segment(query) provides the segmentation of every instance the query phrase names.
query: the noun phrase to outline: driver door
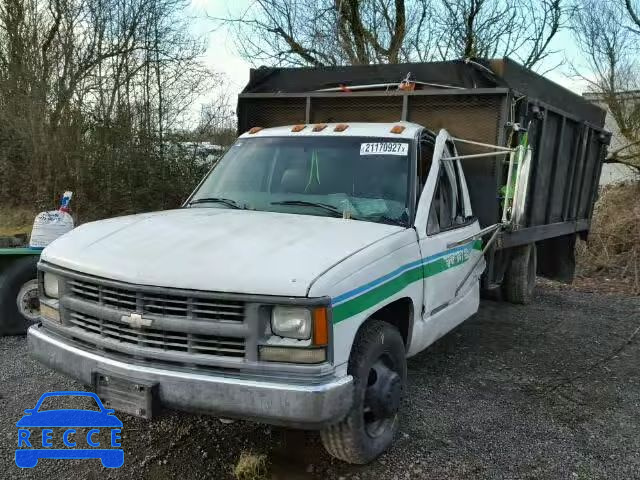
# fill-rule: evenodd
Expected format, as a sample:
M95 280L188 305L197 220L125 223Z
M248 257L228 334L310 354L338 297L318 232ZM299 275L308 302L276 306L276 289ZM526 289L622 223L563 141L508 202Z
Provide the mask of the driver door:
M460 323L477 310L479 295L473 290L479 288L476 282L470 279L460 291L456 292L470 269L480 254L478 242L472 241L462 242L480 231L479 223L472 213L469 196L460 160L449 158L457 155L446 131L442 130L436 139L433 149L433 157L419 202L415 221L423 262L424 291L422 348L424 348Z

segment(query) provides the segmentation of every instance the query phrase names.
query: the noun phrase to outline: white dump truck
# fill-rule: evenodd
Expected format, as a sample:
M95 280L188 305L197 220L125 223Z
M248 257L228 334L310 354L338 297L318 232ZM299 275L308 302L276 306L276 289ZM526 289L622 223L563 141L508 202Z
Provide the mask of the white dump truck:
M301 94L242 94L238 120L244 131L180 209L115 218L82 225L45 248L39 264L41 323L29 329L28 342L33 357L95 389L107 407L148 418L161 406L294 427L319 429L327 451L338 459L365 464L388 448L397 430L407 375L406 358L420 352L478 311L482 286L502 283L508 300L524 303L531 299L536 272L536 244L541 246L543 261L550 259L546 242L578 233L582 210L589 218L595 194L587 188L583 209L566 219L573 227L531 224L531 199L541 184L542 159L527 139L533 121L504 123L510 134L495 138L459 138L447 129L408 121L408 102L431 98L460 100L467 93L468 114L483 121L473 110L478 88L415 82L412 88L389 91L388 82L384 91L350 88ZM297 123L266 128L242 126L251 113L243 102L284 100L283 107L303 100L303 118ZM586 173L562 173L581 187L557 196L572 205L584 182L595 184L606 142L594 142L567 159ZM352 118L372 116L371 108L313 122L314 106L326 100L335 105L363 98L384 105L375 114L398 120L355 122ZM486 221L489 203L496 217L484 224L473 200L482 186L474 162L489 162L496 167L495 186L480 207ZM534 119L540 111L539 105L518 97L518 107ZM583 123L573 133L595 139L601 130ZM551 145L556 163L564 153L562 134ZM399 100L403 112L388 109L388 98ZM497 92L510 102L514 93L505 87ZM564 256L567 249L555 248L556 256ZM495 269L487 279L486 264ZM255 108L264 115L277 111ZM298 71L287 70L287 81ZM547 140L534 138L533 146Z

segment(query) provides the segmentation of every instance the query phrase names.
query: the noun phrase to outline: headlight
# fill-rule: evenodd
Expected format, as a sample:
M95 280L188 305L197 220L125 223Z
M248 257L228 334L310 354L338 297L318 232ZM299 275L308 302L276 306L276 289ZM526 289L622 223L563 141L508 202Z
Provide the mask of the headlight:
M283 337L298 339L309 339L311 336L311 313L308 309L299 307L275 306L272 312L271 327L274 334Z
M44 275L44 290L45 296L52 298L59 298L58 284L59 286L59 277L56 275L51 273L45 272Z

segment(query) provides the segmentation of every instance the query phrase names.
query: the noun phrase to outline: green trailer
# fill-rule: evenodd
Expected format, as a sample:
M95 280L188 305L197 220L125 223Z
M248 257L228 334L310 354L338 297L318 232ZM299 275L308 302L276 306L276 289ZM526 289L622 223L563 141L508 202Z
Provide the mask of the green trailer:
M39 311L37 269L37 265L42 249L23 247L0 248L0 336L22 334L26 333L27 328L37 320Z

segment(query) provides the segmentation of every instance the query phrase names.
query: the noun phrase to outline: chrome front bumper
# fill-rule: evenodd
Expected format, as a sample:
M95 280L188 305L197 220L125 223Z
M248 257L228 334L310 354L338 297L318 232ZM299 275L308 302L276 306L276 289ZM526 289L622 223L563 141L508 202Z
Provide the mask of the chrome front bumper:
M247 419L279 425L304 428L318 428L338 421L344 417L352 406L352 376L337 378L321 384L297 384L271 380L263 381L228 376L193 373L131 364L101 356L70 344L45 331L41 326L32 326L28 332L28 344L31 356L48 366L78 380L87 385L92 385L94 376L98 371L134 381L153 383L157 385L157 399L161 405L181 410L206 413L222 417Z

